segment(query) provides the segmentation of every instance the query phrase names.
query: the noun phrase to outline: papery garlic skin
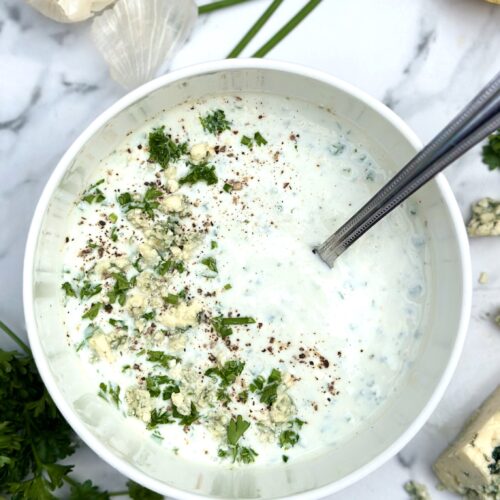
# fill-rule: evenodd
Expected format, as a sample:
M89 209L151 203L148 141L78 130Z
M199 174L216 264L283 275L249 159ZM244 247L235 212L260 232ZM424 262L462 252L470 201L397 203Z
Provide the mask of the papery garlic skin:
M191 33L198 15L197 4L192 0L118 0L114 6L95 18L92 25L91 35L97 47L110 67L110 73L113 79L127 89L132 89L154 78L160 68L169 62L184 43Z
M64 23L71 23L84 21L113 3L116 0L26 0L27 3L44 15L56 21Z

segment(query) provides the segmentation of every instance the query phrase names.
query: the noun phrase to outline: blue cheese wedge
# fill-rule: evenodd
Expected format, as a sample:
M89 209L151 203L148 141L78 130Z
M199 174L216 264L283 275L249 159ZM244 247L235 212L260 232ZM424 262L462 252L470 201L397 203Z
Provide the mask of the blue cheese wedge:
M494 392L471 417L457 439L438 459L434 465L434 471L445 488L471 498L490 500L500 499L500 385Z

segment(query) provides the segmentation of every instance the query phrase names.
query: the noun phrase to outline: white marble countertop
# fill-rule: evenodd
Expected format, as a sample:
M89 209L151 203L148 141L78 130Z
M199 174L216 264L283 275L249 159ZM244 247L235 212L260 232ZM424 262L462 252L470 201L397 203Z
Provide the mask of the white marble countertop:
M271 53L269 57L300 63L323 70L354 84L386 103L411 125L424 141L430 139L500 67L500 8L478 0L325 0L297 30ZM108 76L106 66L88 38L89 24L60 25L39 15L20 0L2 0L0 7L0 318L25 336L22 305L22 261L27 230L38 196L59 158L81 131L100 113L125 93ZM465 348L456 373L442 401L426 425L398 456L361 481L334 496L335 500L405 499L402 484L410 478L427 484L434 500L454 497L438 490L430 466L439 453L455 435L467 416L499 382L500 330L491 319L500 308L500 238L471 241L474 287L472 317ZM224 57L266 5L266 0L255 1L202 17L189 43L174 60L173 68ZM500 198L500 173L490 171L481 163L477 147L446 173L466 218L472 201L485 196ZM126 480L82 445L75 458L78 473L110 489L120 488ZM304 0L287 0L246 53L250 54L303 5ZM476 284L480 270L488 272L490 279L487 285Z

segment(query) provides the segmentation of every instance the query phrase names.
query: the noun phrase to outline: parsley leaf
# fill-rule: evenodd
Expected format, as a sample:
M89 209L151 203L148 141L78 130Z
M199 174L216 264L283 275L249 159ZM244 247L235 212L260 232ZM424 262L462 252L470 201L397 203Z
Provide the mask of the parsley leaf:
M71 481L71 486L69 500L109 500L110 498L108 491L101 491L98 486L93 485L92 480L87 480L82 483L75 481Z
M278 387L281 382L281 374L278 369L273 369L267 379L267 381L261 376L256 377L252 382L249 387L251 392L257 393L260 397L260 402L270 406L277 398L277 393Z
M175 418L179 419L179 425L188 426L192 424L199 419L200 415L196 407L193 402L191 402L190 409L190 415L184 415L179 412L176 406L172 403L172 414Z
M202 258L201 263L204 265L210 270L216 273L218 273L217 265L216 260L214 257L207 257L203 259Z
M102 191L97 187L104 183L104 179L101 179L87 189L82 196L81 200L89 204L96 203L100 203L106 199Z
M161 495L146 488L131 480L126 483L128 490L128 494L131 500L162 500L164 497Z
M241 415L238 415L236 419L232 418L229 423L227 429L227 440L230 445L236 445L239 440L248 429L250 427L250 423L244 420Z
M119 385L115 385L110 382L108 385L104 383L100 383L99 388L98 396L99 396L106 401L110 401L114 403L118 408L120 403L120 395L121 389Z
M165 375L152 375L146 378L146 388L152 397L159 397L161 394L163 400L170 400L172 393L179 393L180 389L178 385L174 380L169 377Z
M221 384L223 387L227 387L233 384L244 369L245 363L241 361L237 360L230 360L225 362L223 366L210 368L205 371L205 375L211 377L215 376L220 378Z
M496 132L489 136L487 144L483 146L482 151L482 159L484 163L488 166L489 170L500 169L500 129L496 131Z
M266 145L268 141L257 131L254 135L254 139L257 145L259 146Z
M125 306L127 291L135 285L135 278L128 279L125 273L115 273L110 274L115 280L113 287L108 293L109 302L113 304L117 301L121 306Z
M96 318L103 305L101 302L97 302L92 304L90 308L82 315L82 319L87 319L92 320Z
M172 418L172 416L167 410L163 411L157 409L153 409L150 415L150 421L146 427L150 430L155 429L159 425L170 424L176 422Z
M241 144L242 144L246 146L250 149L252 149L253 145L253 142L251 138L247 136L243 135L241 139Z
M81 299L84 299L89 298L101 292L102 288L101 284L93 285L88 281L86 279L83 283L79 293Z
M153 363L158 364L168 369L172 360L180 361L180 358L172 355L167 354L162 351L158 351L148 350L147 353L147 360Z
M203 117L200 116L200 122L204 130L205 131L216 135L221 133L225 130L230 130L230 122L226 119L224 110L218 109L210 113L209 113Z
M154 210L159 207L159 202L156 200L164 193L154 186L148 188L143 196L142 200L137 200L128 192L122 193L117 197L117 201L125 212L129 212L130 210L137 209L142 211L147 214L150 218L154 218Z
M71 284L68 282L64 282L61 287L63 291L64 291L67 297L75 297L76 299L76 293L73 288Z
M211 165L207 162L203 162L195 164L188 162L190 169L188 173L183 177L178 180L180 185L187 184L192 185L198 182L204 182L208 185L212 185L218 183L218 178L215 171L215 166Z
M172 162L178 161L182 155L188 154L188 147L187 143L177 143L173 141L171 135L164 132L165 126L160 127L155 129L150 133L148 138L149 148L149 161L157 163L164 169Z
M155 269L162 277L168 272L176 270L180 273L184 273L185 269L184 263L181 261L177 261L170 259L166 260L162 260Z
M225 338L233 333L231 325L241 325L252 324L256 322L254 318L250 317L224 317L221 316L212 318L211 323L214 329L219 335L221 338Z

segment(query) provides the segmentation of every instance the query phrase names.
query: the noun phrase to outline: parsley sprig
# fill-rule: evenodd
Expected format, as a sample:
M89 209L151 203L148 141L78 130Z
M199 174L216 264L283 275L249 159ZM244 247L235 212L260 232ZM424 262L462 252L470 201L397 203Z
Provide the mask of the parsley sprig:
M103 192L97 187L105 182L104 179L100 179L100 180L93 184L83 193L82 197L82 201L83 201L89 204L96 203L101 203L105 200L105 196Z
M251 317L224 317L220 316L212 318L211 323L214 329L218 334L221 338L225 338L233 333L231 326L236 325L245 325L252 324L256 323L255 319Z
M184 184L192 185L199 182L204 182L208 185L212 185L218 183L218 178L215 171L215 166L211 165L207 162L203 162L196 164L189 162L187 163L190 168L189 172L183 177L179 179L179 184L183 185Z
M75 480L71 475L74 465L64 465L59 462L74 454L76 447L76 437L70 427L56 408L38 373L29 348L16 334L0 321L0 329L14 341L24 353L0 350L0 441L0 497L7 496L14 500L29 499L54 500L58 498L57 491L65 483L70 486L69 494L63 497L72 500L90 499L95 500L110 500L112 496L127 495L133 500L161 500L163 497L131 481L127 482L127 491L109 492L101 489L88 480L82 482Z
M174 142L170 134L166 134L164 130L165 126L163 126L154 129L148 136L149 154L149 159L151 162L158 163L164 169L168 167L171 162L177 161L184 155L188 154L188 144L186 143Z
M200 115L200 122L204 130L215 135L221 134L224 130L230 130L230 122L226 118L225 113L222 109L218 109L202 117Z
M249 387L250 391L260 396L260 402L261 402L267 405L270 405L276 401L278 388L282 380L281 372L276 369L272 369L272 370L266 381L266 379L260 375L253 380Z
M493 134L489 136L487 143L483 146L482 151L482 156L483 162L487 165L490 170L500 169L500 129Z
M247 464L255 461L255 457L259 455L251 448L242 446L239 441L250 426L249 422L244 420L240 414L235 418L231 419L227 427L227 435L228 449L219 449L218 456L222 458L231 458L233 462L242 462Z

